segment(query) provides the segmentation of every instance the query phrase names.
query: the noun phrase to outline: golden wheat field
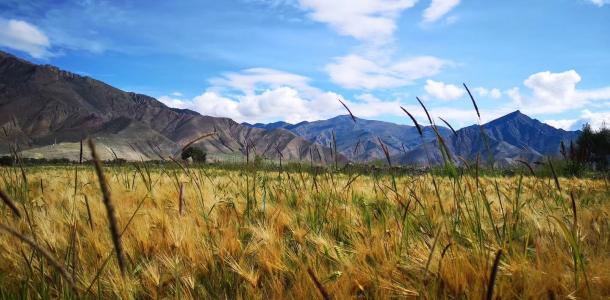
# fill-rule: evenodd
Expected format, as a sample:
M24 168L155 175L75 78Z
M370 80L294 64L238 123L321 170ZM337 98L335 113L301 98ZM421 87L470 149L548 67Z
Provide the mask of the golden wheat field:
M525 173L509 177L478 177L467 173L456 177L374 174L362 175L336 172L262 171L249 166L238 172L209 167L154 167L143 164L103 167L108 197L114 211L117 248L114 243L106 205L98 176L92 166L0 168L0 188L4 191L0 237L0 297L9 298L233 299L458 298L462 299L563 298L610 298L610 190L605 180L530 177Z

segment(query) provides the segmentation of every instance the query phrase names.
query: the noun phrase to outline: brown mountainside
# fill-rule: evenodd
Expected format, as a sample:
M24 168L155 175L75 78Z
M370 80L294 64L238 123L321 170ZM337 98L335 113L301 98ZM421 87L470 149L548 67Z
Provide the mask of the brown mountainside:
M9 145L17 144L25 156L36 157L77 159L80 140L93 136L105 151L101 151L106 160L116 155L127 160L158 159L158 155L177 156L184 145L204 134L215 131L217 135L198 142L194 146L204 149L214 157L243 157L246 142L253 144L255 153L271 159L278 159L280 155L276 149L280 151L284 160L309 160L314 152L313 159L318 162L329 162L333 161L331 150L306 140L289 131L281 129L267 131L263 129L246 127L230 119L204 116L192 111L169 108L152 97L120 90L98 80L64 71L50 65L37 65L0 51L0 153L8 153Z

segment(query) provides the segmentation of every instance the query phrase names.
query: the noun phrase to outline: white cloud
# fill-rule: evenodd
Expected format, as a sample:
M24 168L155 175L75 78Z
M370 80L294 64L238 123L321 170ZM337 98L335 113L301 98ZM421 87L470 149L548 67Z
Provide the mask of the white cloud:
M305 90L309 89L309 78L299 75L273 69L263 68L251 68L241 71L243 72L231 72L225 73L222 77L212 79L211 84L217 87L228 88L241 91L245 91L251 93L261 86L264 88L275 88L283 86L290 86Z
M307 0L298 0L302 8L310 11L309 17L316 21L329 24L334 30L343 35L351 36L357 39L382 43L390 39L396 29L396 21L402 11L414 6L417 0Z
M200 95L189 100L184 100L165 96L159 97L160 101L171 107L186 108L208 115L219 117L228 117L238 121L265 122L280 120L291 122L299 122L305 120L314 120L331 117L341 113L343 109L337 99L345 99L336 93L322 91L309 85L309 78L295 74L272 69L261 68L245 69L240 72L229 72L220 77L211 79L211 87Z
M174 92L170 95L178 97L180 97L184 95L180 92L176 92L178 91Z
M345 99L342 95L329 91L323 91L309 84L309 78L298 75L277 70L256 68L244 70L240 72L225 73L221 77L210 80L212 86L199 96L187 100L171 96L158 97L160 101L171 107L190 109L208 115L219 117L228 117L237 121L258 122L267 122L280 120L295 123L305 120L311 121L330 118L347 112L337 99L344 101L355 115L364 118L373 118L383 115L404 116L399 106L404 105L399 99L391 100L382 100L369 93L357 95L354 100ZM456 110L445 116L450 119L457 115L461 117L474 115L473 111L465 112L460 112ZM418 105L408 106L416 116L424 118L424 113Z
M505 92L512 101L516 106L521 107L523 103L523 98L521 94L520 90L518 87L514 87L512 88L505 91Z
M460 0L432 0L430 6L425 9L423 15L423 21L427 23L435 22L440 19L454 8L460 3Z
M191 99L183 99L179 97L165 96L159 97L160 101L171 107L191 109L205 115L231 118L239 122L269 122L281 120L294 123L306 120L311 121L331 118L340 114L346 114L346 110L337 99L342 99L356 116L364 118L377 118L391 115L405 118L405 123L411 123L399 107L404 106L419 120L425 120L426 116L422 108L413 100L404 103L401 98L389 99L381 99L370 93L364 93L356 96L352 99L347 99L341 95L331 91L324 91L310 85L309 78L298 75L277 70L257 68L223 74L223 76L210 80L211 86L200 95ZM476 119L476 112L469 107L464 109L441 106L428 105L428 109L434 118L441 116L453 124L456 128L474 123ZM504 108L489 110L481 107L481 113L485 122L509 112L510 108Z
M577 72L573 70L560 73L552 73L549 71L542 72L534 74L524 81L524 85L532 90L535 98L550 102L561 103L568 99L574 99L576 95L576 84L581 81L581 78Z
M162 96L157 98L157 100L158 100L167 106L175 108L185 109L186 107L187 109L190 104L190 103L184 100L179 99L170 97L171 96Z
M605 5L605 4L609 4L610 2L610 1L606 0L589 0L590 2L599 7L601 7Z
M0 18L0 45L9 48L25 52L35 58L42 58L50 55L49 48L51 45L47 36L35 26L27 22L13 19L8 20L6 19Z
M359 117L368 118L373 118L381 116L396 116L404 118L406 124L411 125L411 121L405 113L400 108L401 105L414 116L420 124L428 124L427 117L423 109L414 99L406 103L397 99L389 101L380 99L371 94L362 94L355 97L359 102L353 101L347 103L354 114ZM477 116L475 110L469 107L461 108L442 106L435 106L430 103L425 103L430 114L435 122L440 123L439 117L449 121L454 128L458 129L464 126L471 125L477 121ZM493 109L481 108L482 120L484 122L490 121L511 112L510 107L502 107ZM343 109L342 114L346 113Z
M424 88L428 94L434 98L442 100L453 100L457 99L461 97L465 94L465 90L462 88L454 85L432 80L427 80Z
M553 73L549 71L541 72L532 75L524 81L524 85L531 91L531 95L522 95L517 87L506 92L512 99L515 105L520 107L528 113L535 114L543 114L560 113L568 110L581 108L595 101L602 100L610 100L610 86L605 88L582 90L577 88L577 84L583 79L574 69L559 73Z
M363 43L357 52L339 57L325 67L333 82L345 88L370 90L388 88L394 88L412 84L414 80L438 74L450 62L433 56L419 56L395 59L391 58L393 52L397 50L392 46L394 41L394 34L397 28L397 21L402 11L412 8L418 0L298 0L301 8L310 11L308 15L312 20L327 24L339 34L353 37ZM448 10L457 4L450 4Z
M553 127L560 129L569 130L573 129L573 127L578 121L578 119L562 119L558 120L544 120L543 122Z
M187 108L199 112L204 115L219 117L227 117L237 121L260 122L267 122L279 120L296 123L305 120L309 121L332 117L342 113L342 107L336 99L343 99L340 95L330 92L321 92L315 95L307 95L291 87L284 86L247 94L231 95L224 95L217 91L209 90L190 100L168 99L168 97L160 97L160 101L169 106L180 108Z
M366 89L370 90L380 88L393 88L411 84L415 80L435 75L439 73L444 67L450 65L450 62L431 56L422 56L409 58L386 64L380 64L359 55L352 54L347 56L336 58L334 63L327 65L326 68L333 82L345 88L358 89Z
M590 124L593 129L599 129L603 127L608 127L610 124L610 111L593 112L588 109L583 109L577 119L546 120L544 122L552 126L557 128L561 128L567 130L576 130L581 129L582 125L586 124L586 123Z
M501 91L499 89L495 88L494 88L489 91L489 96L493 99L499 99L502 95Z
M581 123L589 123L593 129L599 129L603 127L610 127L610 111L600 112L593 112L587 109L586 109L581 112Z
M489 89L482 87L478 87L473 89L473 91L482 97L488 97L492 99L497 99L501 98L502 94L502 93L499 89L495 88Z
M227 117L239 121L243 120L238 108L239 102L220 95L214 92L207 91L202 94L192 99L189 109L199 112L203 114L218 117Z

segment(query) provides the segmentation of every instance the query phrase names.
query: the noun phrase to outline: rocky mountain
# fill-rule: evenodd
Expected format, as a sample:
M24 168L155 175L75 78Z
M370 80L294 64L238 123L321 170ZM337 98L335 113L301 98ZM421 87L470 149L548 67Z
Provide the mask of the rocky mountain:
M517 110L511 113L482 125L484 135L487 139L487 146L481 135L481 129L477 124L457 130L457 135L452 137L451 144L455 155L472 160L478 155L483 159L487 159L490 152L495 163L501 165L513 163L518 158L528 161L540 160L545 156L555 156L560 154L560 145L562 141L567 145L578 137L580 131L567 131L555 128L530 117Z
M387 146L391 156L399 156L414 149L423 143L415 126L401 125L387 122L357 118L355 123L349 115L342 115L326 120L293 124L281 122L266 124L255 124L250 126L264 129L281 128L288 130L311 141L324 145L330 145L334 133L337 143L337 150L351 160L364 162L381 159L385 160L385 154L380 146L379 139ZM435 138L434 131L429 125L423 128L425 142L432 142ZM442 136L447 136L452 133L448 128L438 127Z
M185 145L207 133L216 132L214 136L203 139L193 145L205 150L213 157L242 157L247 145L255 153L271 159L278 159L281 155L284 160L309 160L312 156L315 162L330 162L334 160L330 149L307 140L285 129L268 130L240 125L231 119L203 116L193 111L169 108L152 97L123 91L97 80L65 71L49 65L37 65L0 51L0 155L8 153L10 145L16 145L25 156L33 157L77 159L81 140L90 137L96 138L103 159L110 159L115 156L128 160L157 159L161 156L177 156Z
M294 125L283 122L248 125L259 128L282 128L293 132L311 141L326 145L332 140L332 132L334 131L339 152L354 161L364 162L384 158L384 154L379 144L378 136L387 145L394 162L402 164L416 165L439 164L443 161L432 127L424 127L424 138L422 139L414 126L402 125L385 122L359 119L354 123L350 116L339 116L327 120L299 123ZM555 156L559 154L561 140L567 145L578 137L579 131L567 131L553 127L531 118L517 110L509 114L482 125L487 144L483 138L478 124L459 129L454 135L449 129L439 126L438 129L455 163L461 163L460 158L472 162L478 158L483 162L491 156L495 164L502 166L515 163L516 159L531 161L539 160L546 156Z

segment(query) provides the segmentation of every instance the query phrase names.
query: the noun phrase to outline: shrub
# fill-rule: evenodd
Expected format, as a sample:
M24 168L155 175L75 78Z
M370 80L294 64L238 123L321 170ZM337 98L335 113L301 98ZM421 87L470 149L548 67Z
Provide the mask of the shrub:
M188 147L182 152L181 157L184 160L191 158L194 162L201 163L206 163L207 153L200 149L192 147Z
M13 157L7 156L4 156L0 157L0 166L12 166L14 162L14 161Z

